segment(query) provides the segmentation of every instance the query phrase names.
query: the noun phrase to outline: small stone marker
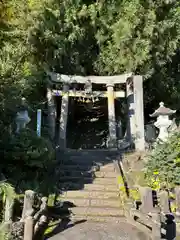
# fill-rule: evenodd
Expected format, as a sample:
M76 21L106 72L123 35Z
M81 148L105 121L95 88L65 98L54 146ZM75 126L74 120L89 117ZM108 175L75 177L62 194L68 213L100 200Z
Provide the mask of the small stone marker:
M155 126L152 125L154 124L147 124L145 127L145 140L149 143L154 142L156 139L156 131Z

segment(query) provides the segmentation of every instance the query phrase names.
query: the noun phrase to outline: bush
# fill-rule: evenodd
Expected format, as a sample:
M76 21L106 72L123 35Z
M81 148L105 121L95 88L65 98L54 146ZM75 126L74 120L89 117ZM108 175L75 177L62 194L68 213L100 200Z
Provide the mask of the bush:
M26 190L28 187L34 190L37 190L37 182L39 183L43 181L47 178L47 172L48 170L55 160L55 153L53 148L50 142L42 137L38 137L34 131L27 129L18 134L14 136L9 137L9 141L8 144L4 145L2 151L0 152L3 156L3 160L1 164L2 171L6 177L14 186L19 187L23 180L24 187L22 191ZM31 184L31 186L28 185Z
M180 185L180 132L176 132L170 137L169 137L168 141L162 144L158 144L148 157L148 160L146 166L146 177L150 185L157 185L157 188L164 187L171 188L175 186L176 185Z
M10 238L10 233L8 233L8 230L6 225L4 224L6 223L0 223L0 240L9 240Z
M11 161L15 161L17 165L19 163L23 163L29 167L36 167L41 168L45 165L50 161L51 161L54 156L54 152L50 142L42 137L38 137L35 132L28 129L23 131L19 134L11 138L11 143L10 141L9 145L6 150L5 156L6 160Z

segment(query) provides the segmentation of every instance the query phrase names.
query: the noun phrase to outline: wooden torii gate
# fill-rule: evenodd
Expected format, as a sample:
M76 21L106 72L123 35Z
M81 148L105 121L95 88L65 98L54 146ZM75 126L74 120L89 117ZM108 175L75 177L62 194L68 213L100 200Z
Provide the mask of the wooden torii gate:
M109 141L108 148L116 148L117 146L116 124L115 111L115 105L114 100L117 98L122 98L126 97L128 105L128 115L127 138L128 142L134 142L136 150L142 151L145 149L144 130L144 117L143 94L143 78L139 75L135 76L131 73L113 76L73 76L54 73L48 72L51 82L55 84L60 83L63 85L62 89L53 89L50 84L47 90L47 94L49 118L49 124L52 140L55 135L56 109L54 101L54 96L62 96L60 121L59 138L59 145L64 148L66 148L66 131L67 127L68 113L69 97L86 97L87 93L85 90L81 91L71 90L70 86L75 83L80 84L86 84L88 81L92 84L106 84L107 91L95 91L91 92L91 96L107 97L108 101L108 111L109 133ZM114 91L115 84L126 84L126 91Z

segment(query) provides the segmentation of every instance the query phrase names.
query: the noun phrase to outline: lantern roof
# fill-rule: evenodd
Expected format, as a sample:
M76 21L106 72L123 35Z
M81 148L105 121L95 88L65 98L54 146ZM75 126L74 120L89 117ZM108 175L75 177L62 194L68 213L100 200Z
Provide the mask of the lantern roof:
M167 108L164 106L164 102L160 102L159 104L160 106L157 110L156 109L154 113L149 116L152 117L165 116L165 115L169 116L175 113L176 111L177 110L173 110L169 108Z
M25 97L21 98L21 102L19 106L18 107L17 111L24 111L29 109L28 105L25 98L23 98Z

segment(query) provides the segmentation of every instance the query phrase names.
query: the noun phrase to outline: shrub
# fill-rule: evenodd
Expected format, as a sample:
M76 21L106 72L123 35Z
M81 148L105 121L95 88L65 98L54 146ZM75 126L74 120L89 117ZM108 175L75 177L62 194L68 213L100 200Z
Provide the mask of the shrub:
M2 170L5 175L11 182L14 186L19 187L18 185L23 182L24 188L22 191L26 190L26 188L30 188L36 190L38 183L44 181L47 176L47 172L48 170L55 160L55 153L53 148L50 142L46 139L42 137L38 137L34 131L27 129L18 134L14 136L9 137L9 141L8 144L4 145L0 153L3 157L3 161L1 162L1 166Z
M163 186L169 188L173 187L176 185L180 185L180 132L176 132L171 136L170 136L167 142L159 144L157 144L155 148L148 157L148 160L146 166L146 177L150 185L154 186L157 185L156 188L159 188Z
M9 240L10 238L10 233L8 233L8 230L6 225L4 224L6 223L0 223L0 240Z

